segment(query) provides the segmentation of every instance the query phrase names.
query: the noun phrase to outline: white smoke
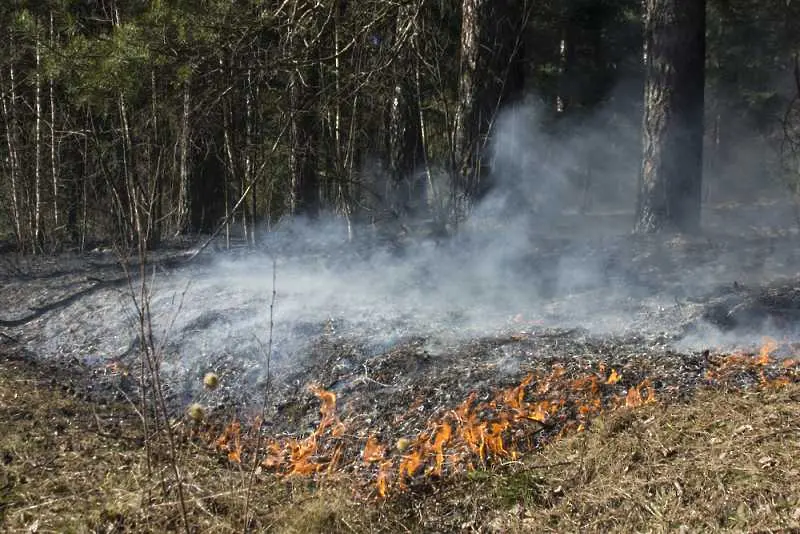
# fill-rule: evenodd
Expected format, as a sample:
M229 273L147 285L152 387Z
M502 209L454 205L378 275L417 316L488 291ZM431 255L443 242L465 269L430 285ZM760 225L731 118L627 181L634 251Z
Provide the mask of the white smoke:
M539 127L543 117L535 104L528 103L506 110L498 117L490 151L493 188L456 235L449 241L409 240L401 250L364 238L369 229L358 228L355 242L342 219L285 221L265 237L260 251L234 255L219 254L212 261L157 273L152 280L152 311L158 339L166 345L165 366L176 375L195 376L220 366L235 367L238 374L253 382L263 376L264 349L268 338L274 259L277 295L273 339L275 366L289 369L308 357L314 341L324 336L356 340L375 353L414 335L453 345L478 336L545 327L578 327L597 334L679 331L687 319L686 296L739 280L755 271L743 267L740 250L708 250L703 240L660 246L637 256L627 230L631 228L637 147L634 125L600 114L569 135L549 136ZM136 344L133 307L124 290L97 291L53 315L33 342L42 353L76 352L93 361L102 361L132 352ZM589 175L591 188L611 188L614 198L581 214L578 209L586 184L579 179ZM794 252L783 250L761 263L760 279L793 269ZM699 336L681 348L718 341ZM700 257L694 264L681 264L683 258Z

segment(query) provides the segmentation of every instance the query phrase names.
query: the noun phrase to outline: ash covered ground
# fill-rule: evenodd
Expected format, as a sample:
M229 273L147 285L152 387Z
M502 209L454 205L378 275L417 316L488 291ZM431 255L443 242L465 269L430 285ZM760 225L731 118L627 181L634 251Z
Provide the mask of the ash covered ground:
M390 244L372 237L350 239L344 226L334 222L287 225L266 236L259 250L207 251L187 262L191 247L165 248L153 254L150 275L153 320L158 344L163 344L164 372L171 402L177 411L196 400L223 411L257 405L264 386L275 260L276 293L271 359L273 430L293 433L312 427L316 412L306 385L315 382L338 393L347 412L389 425L385 412L425 399L431 409L458 403L471 391L486 392L518 382L526 374L556 362L577 372L602 362L623 370L630 385L652 376L661 395L679 395L700 381L708 363L708 351L756 350L766 335L783 343L778 355L791 355L800 336L800 282L797 233L772 222L787 220L792 207L774 202L706 210L702 237L633 237L623 230L631 219L624 215L568 215L550 219L546 229L529 226L520 232L520 221L492 224L477 219L461 228L458 236L438 241L408 238ZM86 367L88 389L111 395L134 392L139 343L130 289L113 253L99 252L34 259L3 257L1 342L38 357ZM203 392L201 378L208 370L220 374L222 386L216 392Z

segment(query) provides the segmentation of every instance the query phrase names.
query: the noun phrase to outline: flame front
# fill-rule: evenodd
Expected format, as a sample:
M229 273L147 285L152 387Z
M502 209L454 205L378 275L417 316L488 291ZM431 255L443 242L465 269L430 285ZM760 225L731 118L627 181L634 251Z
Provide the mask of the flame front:
M451 470L474 469L473 459L477 458L482 465L498 460L518 458L520 449L530 447L532 434L544 429L553 416L563 412L562 418L571 408L582 420L579 426L584 427L586 418L602 411L604 388L612 387L622 377L613 370L607 379L602 365L599 374L592 373L570 380L565 379L564 367L556 367L547 375L529 374L516 385L500 391L492 400L477 402L477 393L473 392L456 408L433 420L416 437L404 438L398 454L391 455L374 434L366 439L360 454L364 466L376 465L375 480L378 497L386 497L393 487L403 489L416 477L441 477ZM345 427L336 414L336 394L313 384L309 389L320 401L320 421L316 429L305 439L270 440L265 447L265 457L261 465L289 476L308 476L323 472L333 473L344 456L343 436ZM652 390L646 381L627 392L626 406L636 406L652 399ZM407 418L407 412L395 419L399 421ZM323 459L328 454L331 460Z
M778 344L775 340L771 338L765 337L761 348L759 353L758 362L759 365L768 365L772 361L771 354L778 348Z
M520 453L535 447L544 440L558 439L570 432L581 431L591 424L591 418L605 410L623 407L636 408L655 401L655 388L647 378L636 384L623 384L623 374L600 363L597 371L570 377L563 366L555 365L548 374L531 373L515 385L500 391L488 400L478 402L478 392L473 392L459 405L430 419L420 433L398 439L396 449L391 450L372 433L363 440L357 455L347 451L353 444L353 436L345 434L346 427L336 413L337 395L314 384L309 389L320 401L320 420L315 430L305 438L268 439L263 447L261 466L284 476L312 476L350 469L357 473L370 472L378 498L385 498L394 490L407 488L410 481L433 477L438 478L459 470L470 470L499 461L518 458ZM778 343L766 338L757 356L738 353L720 357L712 356L706 378L715 381L734 379L742 373L760 377L760 385L778 386L797 380L797 360L785 359L779 366L771 357ZM218 449L226 453L232 462L241 462L242 438L241 424L234 420L213 443ZM395 423L406 421L411 415L410 409L393 418ZM412 406L421 406L427 399L418 396ZM624 396L614 393L627 386Z

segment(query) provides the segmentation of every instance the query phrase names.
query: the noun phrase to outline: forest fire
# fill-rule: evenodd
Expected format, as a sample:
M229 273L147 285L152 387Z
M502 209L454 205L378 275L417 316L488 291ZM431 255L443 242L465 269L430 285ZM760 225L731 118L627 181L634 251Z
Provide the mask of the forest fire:
M782 349L784 337L800 340L800 2L576 2L277 2L242 6L229 2L127 2L109 16L105 2L12 3L0 16L9 30L0 67L0 350L64 366L47 386L104 407L127 400L138 412L147 477L134 477L149 489L161 478L162 496L141 500L172 512L178 502L185 532L206 500L177 439L190 436L241 472L303 481L347 476L368 497L386 498L475 470L497 470L562 437L597 430L602 416L688 399L702 388L777 388L799 379L800 353ZM5 478L0 525L13 507L23 529L60 531L34 517L43 509L83 494L69 485L35 501L28 483ZM78 530L155 523L103 503ZM61 458L19 462L32 440L20 430L0 454L7 464L62 466ZM80 450L59 426L42 448L67 454ZM242 530L275 524L271 517L257 522L247 486ZM772 334L757 351L725 353L754 343L755 334ZM39 389L13 371L10 389ZM29 419L27 410L1 415L15 425ZM129 495L103 482L96 494ZM655 508L649 514L684 527Z
M582 428L588 418L601 412L604 407L635 406L654 400L654 394L647 381L630 388L625 398L613 390L622 377L614 370L607 376L594 373L568 380L564 368L556 366L548 375L530 374L516 385L499 391L490 400L480 401L474 392L458 406L430 418L424 430L415 436L400 438L393 451L373 434L360 446L344 436L353 423L341 421L336 412L336 395L315 385L308 388L321 402L319 424L307 438L269 439L263 447L261 467L284 476L307 476L339 470L359 471L356 458L360 457L374 481L379 496L384 497L392 490L402 490L419 477L433 479L464 470L471 470L505 460L513 460L565 428ZM228 426L214 442L216 449L226 452L229 461L242 462L242 426L238 421Z
M530 372L517 384L501 390L481 401L475 391L454 408L439 410L429 415L416 435L396 437L371 433L364 441L353 437L369 429L359 428L355 418L342 420L337 413L337 395L316 384L308 389L320 402L320 419L314 431L304 438L270 438L261 447L260 468L284 477L348 473L371 485L379 498L386 498L393 492L408 490L411 485L428 482L450 475L519 459L524 453L571 432L581 432L590 425L591 419L609 410L632 409L656 402L656 393L652 376L627 384L621 372L600 363L596 370L572 377L561 365L555 365L547 372ZM772 356L779 346L774 340L766 339L757 355L732 354L716 357L705 374L706 382L712 386L740 381L743 374L756 376L758 386L778 386L797 380L796 361L787 359L777 364ZM233 462L242 462L243 449L254 446L254 434L244 438L241 424L235 421L224 430L213 444Z
M784 358L778 363L772 355L779 349L779 343L774 339L765 337L757 355L751 355L743 353L736 353L717 358L716 367L706 371L706 380L713 384L725 384L737 381L748 381L755 382L761 386L779 386L798 379L796 367L797 360L793 358Z

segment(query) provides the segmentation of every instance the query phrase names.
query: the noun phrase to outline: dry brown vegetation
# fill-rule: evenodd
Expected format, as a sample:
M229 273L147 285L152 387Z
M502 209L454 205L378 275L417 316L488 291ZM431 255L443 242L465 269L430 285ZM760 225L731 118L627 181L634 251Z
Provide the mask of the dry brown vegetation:
M645 404L635 408L622 407L600 414L584 432L572 433L516 460L454 472L443 478L430 477L382 500L363 493L364 484L343 473L316 477L278 477L263 471L258 474L251 504L254 515L250 531L298 532L447 532L680 531L787 531L800 528L800 388L793 373L791 381L781 380L749 388L702 388L686 400ZM9 532L163 532L181 528L175 491L158 473L168 464L156 465L154 476L147 477L138 417L130 403L109 404L85 397L84 388L65 370L9 355L0 360L0 419L5 427L0 440L0 526ZM190 523L196 532L242 532L246 469L184 431L178 456L185 480Z

